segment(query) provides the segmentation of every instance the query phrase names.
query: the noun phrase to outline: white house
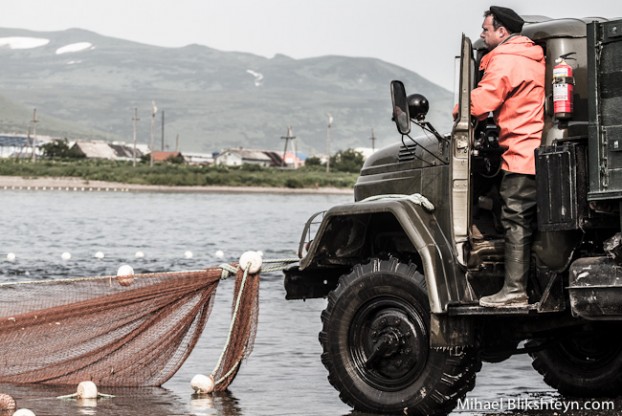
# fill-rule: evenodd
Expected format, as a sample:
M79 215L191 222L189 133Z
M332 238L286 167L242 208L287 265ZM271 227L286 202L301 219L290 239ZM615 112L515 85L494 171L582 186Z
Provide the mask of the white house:
M184 152L184 157L187 163L195 165L209 165L214 164L215 160L213 154L202 153Z
M234 166L240 166L243 164L249 164L258 165L264 167L268 167L272 165L273 161L264 151L239 148L237 149L225 149L215 157L215 165Z
M92 159L102 159L113 160L117 158L114 149L110 147L109 143L101 141L77 141L71 149L75 151L78 151L82 154L87 158Z

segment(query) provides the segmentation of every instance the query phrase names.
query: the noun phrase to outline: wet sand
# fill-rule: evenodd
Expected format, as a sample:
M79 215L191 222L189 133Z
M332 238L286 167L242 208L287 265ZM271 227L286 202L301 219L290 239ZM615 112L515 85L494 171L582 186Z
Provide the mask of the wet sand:
M231 186L170 186L130 184L92 180L72 177L49 177L27 178L16 176L0 176L0 190L34 190L47 191L52 190L98 192L164 192L187 193L267 193L290 194L352 194L354 190L350 189L324 187L316 188L287 188L283 187Z

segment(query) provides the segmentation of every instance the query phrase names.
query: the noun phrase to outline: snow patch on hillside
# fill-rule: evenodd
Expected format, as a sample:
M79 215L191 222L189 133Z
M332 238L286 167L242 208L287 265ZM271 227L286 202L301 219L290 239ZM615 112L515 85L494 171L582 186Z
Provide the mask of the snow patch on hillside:
M68 53L73 53L81 51L90 49L94 49L94 46L89 42L76 42L78 43L69 44L65 46L61 47L56 50L56 54L58 55Z
M7 47L10 49L29 49L43 46L49 43L51 40L43 38L21 37L2 37L0 40L0 47Z
M263 74L257 72L250 69L246 69L248 70L246 72L250 74L255 78L254 81L255 86L259 87L260 86L263 84L263 78L264 78Z

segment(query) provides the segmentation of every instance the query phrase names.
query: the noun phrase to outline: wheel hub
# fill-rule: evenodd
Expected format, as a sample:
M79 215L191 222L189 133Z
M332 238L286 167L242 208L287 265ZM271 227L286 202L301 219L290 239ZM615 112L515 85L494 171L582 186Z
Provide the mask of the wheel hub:
M394 385L402 385L405 379L411 379L418 373L425 364L427 357L427 338L418 314L408 306L398 302L385 300L369 305L358 314L358 320L361 324L356 332L354 344L359 346L354 349L356 360L361 364L360 369L363 374L369 381L390 389Z

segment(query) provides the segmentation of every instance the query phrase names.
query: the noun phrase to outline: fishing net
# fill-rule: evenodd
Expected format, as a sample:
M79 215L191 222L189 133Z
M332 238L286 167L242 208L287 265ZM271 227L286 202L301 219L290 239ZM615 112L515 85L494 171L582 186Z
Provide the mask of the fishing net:
M237 374L241 363L252 351L255 338L258 319L259 301L259 275L247 275L241 271L237 271L232 310L232 321L227 342L220 359L212 374L215 380L215 391L224 391L231 383Z
M175 374L195 346L205 326L211 310L215 292L225 270L219 267L201 271L143 274L0 284L0 382L17 383L76 384L87 379L104 386L160 386ZM236 280L231 331L226 347L213 375L217 381L216 390L224 390L233 381L242 359L250 354L257 326L259 275L249 275L238 269Z

